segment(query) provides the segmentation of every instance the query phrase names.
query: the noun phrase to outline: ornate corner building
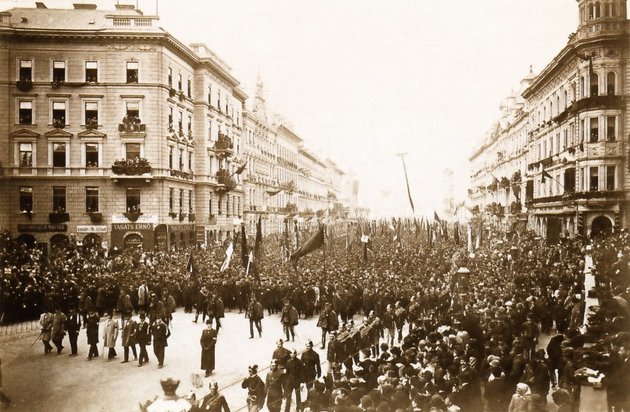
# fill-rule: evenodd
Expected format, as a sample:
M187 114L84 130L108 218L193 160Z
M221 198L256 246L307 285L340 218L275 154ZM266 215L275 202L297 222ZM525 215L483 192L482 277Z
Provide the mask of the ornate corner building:
M577 31L570 35L568 43L542 71L534 76L531 72L521 83L521 90L510 97L502 107L502 118L470 157L472 168L470 195L475 218L503 230L532 230L552 241L560 237L580 235L587 236L614 229L630 227L630 207L629 120L627 115L630 102L629 32L625 0L579 0L579 23Z
M242 164L243 107L246 97L227 65L202 44L185 45L156 25L157 16L144 15L132 6L117 6L115 10L97 10L94 5L77 4L74 9L47 9L42 2L35 8L16 8L0 13L0 46L3 56L0 66L0 86L4 98L0 104L0 161L3 169L0 178L0 225L25 241L45 248L67 242L73 238L82 243L99 242L120 248L140 244L147 248L169 249L227 237L233 232L235 217L242 215L243 193L241 177L233 172Z
M246 96L230 67L202 43L186 45L157 25L158 17L144 14L130 5L117 5L115 10L101 10L91 4L75 4L73 9L49 9L40 1L35 8L14 8L0 13L0 89L4 98L0 102L0 227L19 239L47 250L70 241L120 248L141 245L147 249L165 250L225 240L243 221L253 233L257 216L265 213L264 234L281 231L287 216L298 214L298 158L303 142L285 123L267 121L261 81L254 100L254 110L246 111ZM340 181L327 178L333 192L339 193Z

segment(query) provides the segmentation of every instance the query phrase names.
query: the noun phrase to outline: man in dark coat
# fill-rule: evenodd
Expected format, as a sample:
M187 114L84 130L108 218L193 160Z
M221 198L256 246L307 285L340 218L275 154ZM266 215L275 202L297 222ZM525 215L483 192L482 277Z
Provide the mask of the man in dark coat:
M87 316L87 324L86 328L87 342L90 346L87 360L91 360L93 357L97 357L99 356L97 344L99 343L99 326L100 318L96 312L90 312Z
M81 326L81 316L77 313L75 309L71 307L68 314L67 319L67 330L70 344L71 352L69 356L73 357L77 356L77 345L78 337Z
M206 322L207 328L203 331L200 340L201 348L201 369L205 370L205 376L208 377L213 371L215 367L215 347L216 343L217 331L212 328L212 319L208 318Z
M225 317L224 316L224 303L220 296L215 294L212 300L214 318L216 323L216 330L217 334L218 334L220 327L221 329L221 324L220 319Z
M335 331L339 328L338 316L336 312L332 309L330 302L326 302L324 310L321 311L319 317L317 324L322 330L322 336L321 349L325 349L326 338L326 334L329 332Z
M288 299L286 299L283 306L281 314L281 321L286 338L286 341L289 341L290 337L293 342L295 339L295 332L294 328L298 323L298 313L296 308L292 305L290 303Z
M139 368L145 363L149 362L148 354L146 348L146 346L151 344L151 337L150 326L145 314L146 313L140 313L140 321L138 324L136 337L140 348L139 361Z
M257 412L262 409L265 401L265 396L266 392L265 385L261 378L257 375L258 365L253 365L249 367L249 377L242 382L242 388L248 390L247 400L248 412Z
M165 347L168 347L167 340L170 335L170 331L167 326L159 317L155 322L151 327L151 331L153 338L153 343L154 353L158 361L158 368L162 368L163 366L165 354Z
M306 350L302 354L301 358L303 366L303 381L305 382L308 389L312 388L314 380L321 377L321 371L320 358L318 353L313 350L313 342L309 340L306 346Z
M304 366L301 360L297 356L297 351L293 350L291 353L290 358L286 363L285 368L285 397L286 401L285 406L285 412L290 412L292 392L295 391L296 401L296 410L299 411L302 409L300 387L302 380Z
M289 350L283 347L283 340L279 339L277 342L277 347L274 351L272 355L272 359L277 361L278 368L285 368L286 362L290 359L291 353Z
M214 383L209 383L210 393L198 401L194 403L193 407L190 412L230 412L230 410L226 400L224 396L219 393L218 389L218 385L215 381Z
M247 310L246 315L249 319L250 331L250 339L254 337L253 328L255 324L256 327L260 338L261 337L262 329L261 321L264 315L262 304L256 299L255 295L252 294L251 300Z
M271 363L270 371L267 375L265 384L266 394L266 404L269 412L280 412L284 392L283 390L285 382L285 374L279 369L277 360L273 359Z
M129 349L131 348L135 359L137 359L136 343L137 339L137 332L138 324L136 320L131 316L124 324L121 335L121 339L124 350L124 360L120 363L127 363L129 359Z
M202 321L206 321L205 320L207 313L208 298L206 288L202 287L198 293L196 299L195 307L196 311L194 322L196 323L200 314L202 314Z

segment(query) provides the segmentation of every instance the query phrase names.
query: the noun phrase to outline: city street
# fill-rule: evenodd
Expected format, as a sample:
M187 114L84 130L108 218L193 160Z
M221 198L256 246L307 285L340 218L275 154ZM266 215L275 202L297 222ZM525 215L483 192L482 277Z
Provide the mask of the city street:
M69 344L66 336L62 355L57 355L55 351L44 356L41 340L30 346L37 335L33 333L20 335L19 340L4 336L0 342L0 355L2 359L3 390L12 400L11 410L32 412L49 410L62 411L139 411L138 403L162 394L160 379L171 377L181 380L177 394L184 395L193 389L198 397L208 393L208 383L216 381L227 400L231 410L235 411L245 406L246 391L241 388L242 379L247 376L248 365L259 364L259 374L264 380L277 339L282 338L282 329L277 314L263 319L263 337L249 340L249 322L243 315L236 312L227 313L217 339L216 354L216 371L208 378L204 378L204 387L200 389L193 388L192 373L205 374L200 368L200 352L199 339L205 324L192 322L194 315L185 313L180 309L174 315L172 331L166 352L164 368L158 370L156 359L152 352L152 347L148 347L150 363L140 368L134 360L122 365L123 351L121 346L117 347L118 357L109 363L102 353L102 338L99 345L100 359L86 360L88 348L84 328L79 337L79 357L69 357ZM308 339L312 339L322 361L326 358L319 349L320 333L314 318L309 320L301 319L296 329L296 341L285 344L285 348L303 350Z

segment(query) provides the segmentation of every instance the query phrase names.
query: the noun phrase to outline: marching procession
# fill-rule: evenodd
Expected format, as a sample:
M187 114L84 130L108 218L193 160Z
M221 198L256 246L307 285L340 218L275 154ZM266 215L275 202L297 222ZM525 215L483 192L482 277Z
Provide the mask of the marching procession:
M15 320L39 310L44 355L62 354L67 333L71 357L77 356L77 339L84 335L90 347L88 359L99 358L99 343L108 362L117 358L116 348L124 348L123 363L130 362L130 351L140 366L153 363L146 350L151 344L158 369L164 365L166 351L179 351L168 343L172 314L181 306L192 322L206 322L199 340L200 369L209 377L221 370L223 360L215 357L215 345L221 340L225 311L249 318L249 330L242 330L243 348L255 350L257 339L270 331L269 322L279 321L282 337L270 359L270 370L262 379L258 377L258 365L249 366L249 377L242 379L243 399L229 406L247 405L248 411L267 410L354 411L575 411L585 370L601 372L611 406L628 408L628 397L623 389L630 376L627 302L630 237L625 230L593 240L568 238L553 246L530 234L504 236L488 233L479 249L468 255L466 245L437 225L438 236L427 236L427 227L399 220L394 231L385 223L358 224L354 229L369 236L369 244L349 243L331 236L317 249L310 250L293 265L280 254L282 237L266 236L255 273L246 277L238 260L222 273L219 268L224 246L164 253L139 250L110 251L82 249L73 245L46 259L13 243L4 243L2 260L12 273L3 277L4 312ZM162 381L165 396L142 406L147 410L231 410L216 386L203 398L176 396L177 380ZM309 341L301 354L283 347L300 333L300 320L314 317L321 332L321 341ZM584 290L585 255L592 255L597 291ZM602 302L585 326L585 295L596 292ZM547 347L537 345L541 334L554 336ZM168 409L176 403L181 409Z

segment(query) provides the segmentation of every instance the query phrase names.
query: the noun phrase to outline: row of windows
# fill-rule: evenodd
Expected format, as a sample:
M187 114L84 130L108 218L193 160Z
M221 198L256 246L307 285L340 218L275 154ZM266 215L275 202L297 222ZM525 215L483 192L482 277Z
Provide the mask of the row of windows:
M588 4L584 7L580 7L580 20L583 24L587 20L591 20L606 17L620 17L625 15L625 1L620 2L618 1L602 1L601 3L597 1Z
M576 100L576 87L574 83L571 83L571 94L569 94L569 90L565 89L556 93L543 104L541 104L542 108L537 111L535 117L531 119L537 126L549 120L561 113ZM592 72L589 76L581 76L579 80L580 94L580 98L593 97L600 95L600 81L599 76L596 72ZM606 82L602 85L606 91L606 95L612 96L616 94L616 78L617 76L615 72L608 72L605 78Z
M242 212L241 207L241 200L238 196L221 194L218 198L218 214L222 215L224 210L227 216L233 215L240 216ZM100 187L88 187L85 187L84 197L85 201L85 213L99 212L100 208ZM19 208L21 212L33 213L34 195L32 186L19 186ZM52 210L58 213L67 211L67 188L64 186L53 186L52 206ZM126 211L141 210L141 193L140 188L130 187L126 189ZM193 191L188 189L188 207L189 213L194 213L194 206ZM174 202L175 188L169 188L169 211L174 212ZM179 211L184 210L184 197L185 193L184 189L179 189ZM209 202L209 214L213 214L213 197L210 193Z
M67 188L64 186L53 186L52 207L52 211L59 213L67 211ZM85 201L85 212L98 212L99 210L100 191L99 187L89 187L85 187L84 197ZM33 186L19 186L19 210L22 212L33 212ZM139 190L131 188L127 192L128 201L126 205L130 205L129 200L129 196L133 196L137 193L139 199ZM137 203L139 206L139 201Z
M603 116L601 117L591 117L580 120L580 141L587 141L590 143L596 143L601 141L614 142L618 140L618 116ZM562 130L562 133L558 132L555 136L551 136L538 142L536 149L536 161L552 156L561 152L568 148L572 147L576 144L574 124L572 122L569 127Z
M67 60L53 60L51 65L50 80L54 83L62 83L68 81ZM97 83L99 80L99 61L84 61L83 77L82 80L89 83ZM22 82L33 82L33 60L19 60L19 66L18 79ZM139 63L135 61L127 61L125 64L125 73L126 83L138 83L139 75Z
M63 128L69 125L69 116L68 115L70 107L69 103L67 99L51 99L49 102L49 123L56 128ZM17 103L17 123L21 125L33 125L35 117L35 107L33 99L19 99ZM100 101L82 101L82 123L85 125L99 125L101 120L99 114ZM140 116L140 101L127 101L125 104L125 115L123 119L123 123L128 122L141 123Z
M601 190L612 191L616 190L616 181L617 167L613 165L600 166L584 167L580 169L581 180L580 191L599 191ZM538 188L538 196L542 197L560 195L566 192L572 192L576 190L575 173L575 169L565 169L564 183L562 183L561 174L552 175L552 179L541 178Z
M241 201L240 197L232 195L226 194L219 194L217 206L218 206L217 215L223 215L225 211L225 216L242 216L242 210ZM212 192L210 193L208 205L209 209L209 214L214 215L213 198Z
M168 161L168 168L174 170L175 168L175 153L177 153L178 166L178 170L184 170L184 166L186 157L187 157L187 164L188 170L193 170L193 153L185 150L181 148L176 150L174 146L169 146Z
M52 152L50 165L53 167L64 168L68 166L70 162L69 153L69 143L63 142L53 142L49 145ZM27 168L37 167L34 154L35 148L35 144L31 142L20 142L18 145L19 167ZM101 148L99 143L88 142L83 144L83 152L85 161L84 166L89 168L92 167L96 168L100 166L100 156ZM142 157L142 147L140 143L126 143L124 146L125 159L130 160Z

